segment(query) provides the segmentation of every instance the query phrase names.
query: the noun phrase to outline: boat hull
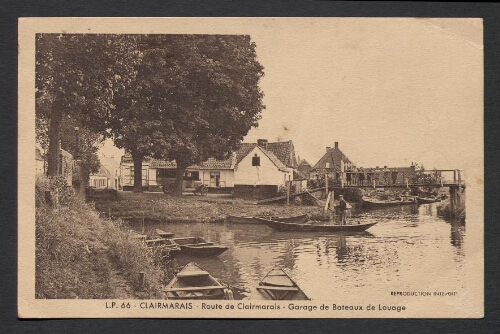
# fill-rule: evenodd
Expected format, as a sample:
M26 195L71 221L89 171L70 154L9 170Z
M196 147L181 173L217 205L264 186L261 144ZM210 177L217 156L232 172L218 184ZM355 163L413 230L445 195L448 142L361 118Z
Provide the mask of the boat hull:
M182 254L184 254L201 257L213 256L217 256L223 253L228 250L228 247L223 246L209 245L204 246L188 245L184 245L180 246Z
M367 200L363 199L363 206L369 208L373 208L390 207L402 205L404 203L401 201L375 201Z
M309 219L308 216L309 215L298 215L300 216L284 217L271 217L270 220L271 220L288 223L304 223Z
M279 231L309 232L362 232L375 225L377 222L365 224L351 225L327 225L308 223L301 224L291 223L286 223L255 217L260 221L267 226Z
M277 300L311 300L300 288L296 283L283 269L279 268L274 268L264 277L257 287L257 289L266 299Z
M225 287L209 273L192 261L186 265L167 285L163 290L166 298L173 300L229 300L233 299L232 294L229 289Z

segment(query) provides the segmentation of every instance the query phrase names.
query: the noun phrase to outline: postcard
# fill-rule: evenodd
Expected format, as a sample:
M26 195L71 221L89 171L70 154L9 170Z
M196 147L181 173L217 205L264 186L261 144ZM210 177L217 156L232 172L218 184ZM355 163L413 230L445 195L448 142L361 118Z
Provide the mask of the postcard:
M484 89L483 20L476 18L428 18L284 17L166 18L19 18L18 281L18 314L20 318L476 318L484 317L484 138Z

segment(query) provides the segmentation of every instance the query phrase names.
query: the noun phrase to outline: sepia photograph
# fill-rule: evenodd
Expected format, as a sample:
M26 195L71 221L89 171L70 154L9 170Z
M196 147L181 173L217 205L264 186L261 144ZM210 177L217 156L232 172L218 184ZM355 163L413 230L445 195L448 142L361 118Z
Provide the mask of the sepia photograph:
M19 18L18 313L20 318L482 318L484 314L484 103L483 20L475 18L249 18Z

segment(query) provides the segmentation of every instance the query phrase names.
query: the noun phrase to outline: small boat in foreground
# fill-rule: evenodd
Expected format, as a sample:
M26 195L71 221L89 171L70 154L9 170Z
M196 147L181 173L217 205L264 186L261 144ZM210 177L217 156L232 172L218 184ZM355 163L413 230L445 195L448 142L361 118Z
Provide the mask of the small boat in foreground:
M334 225L318 224L313 222L301 223L287 223L256 217L260 221L264 224L278 231L284 231L307 232L362 232L375 225L378 222L371 223L351 225Z
M200 237L185 237L183 238L173 238L172 241L179 245L182 253L195 256L215 256L219 255L229 249L225 246L216 245L212 242L208 242L204 239Z
M273 300L310 300L295 282L283 269L279 268L274 268L263 278L257 287L257 290L263 294L264 296Z
M194 262L190 262L169 282L163 290L167 299L180 300L182 299L187 300L194 299L203 300L207 299L214 300L234 300L233 295L231 290L224 286L218 281L207 271L202 268Z

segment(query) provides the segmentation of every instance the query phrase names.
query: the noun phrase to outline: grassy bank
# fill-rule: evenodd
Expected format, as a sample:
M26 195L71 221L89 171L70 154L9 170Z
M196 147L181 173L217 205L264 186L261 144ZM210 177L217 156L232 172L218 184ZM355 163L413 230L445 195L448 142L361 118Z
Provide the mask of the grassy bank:
M143 193L119 192L117 201L97 202L95 207L105 214L117 217L142 217L170 222L190 221L193 222L221 222L225 221L228 215L249 216L290 216L294 215L307 214L312 218L323 216L323 209L317 206L293 205L256 205L254 201L236 199L226 196L211 195L203 196L184 196L180 198L176 198L159 193Z
M39 178L36 185L36 298L49 298L66 299L70 298L89 299L116 298L161 298L162 270L156 266L146 247L130 237L128 232L122 228L120 222L100 218L97 212L81 198L71 195L71 190L62 181L50 182ZM58 196L53 196L52 202L60 201L56 209L45 199L45 191L50 189L54 195L57 189ZM145 282L139 287L138 272L145 272Z

